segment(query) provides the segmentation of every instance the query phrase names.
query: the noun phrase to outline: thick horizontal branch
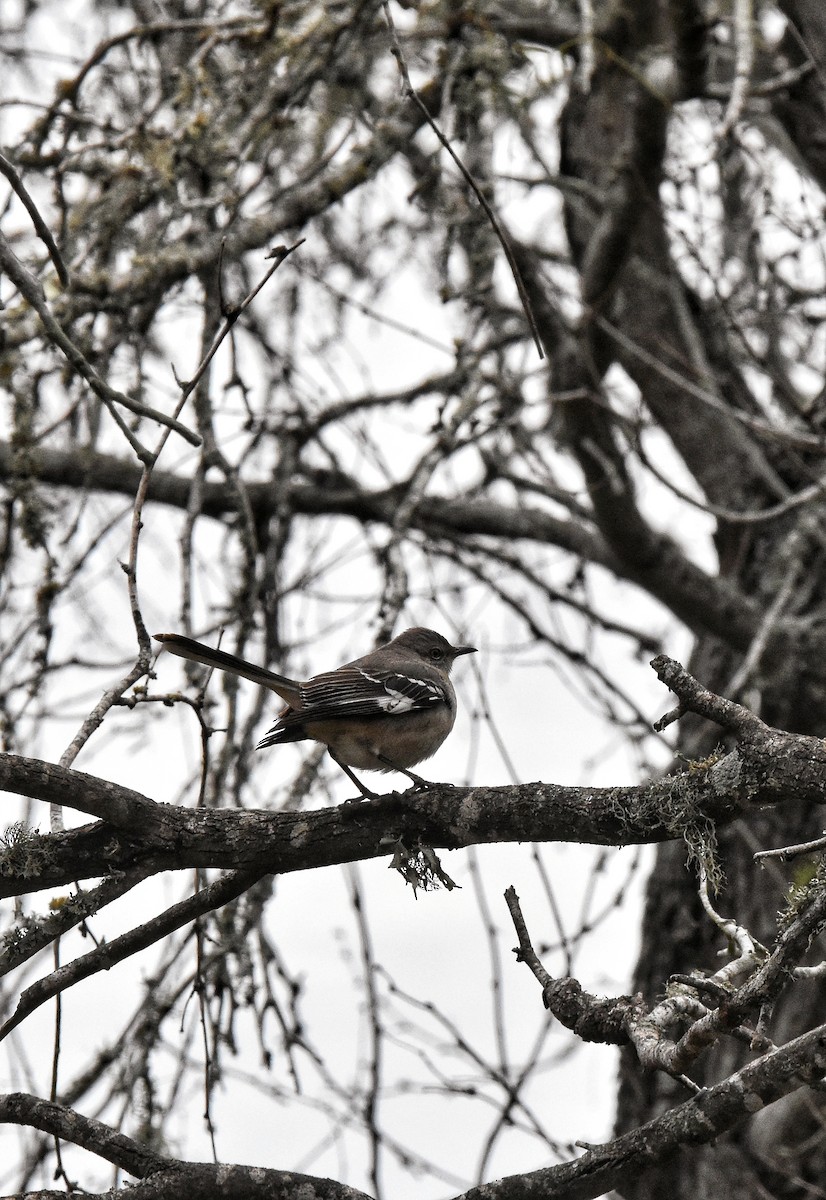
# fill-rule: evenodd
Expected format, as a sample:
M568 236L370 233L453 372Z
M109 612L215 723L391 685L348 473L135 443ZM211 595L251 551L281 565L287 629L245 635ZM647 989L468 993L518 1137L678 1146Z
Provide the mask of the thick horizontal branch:
M618 557L596 529L522 504L512 507L487 499L465 500L442 497L423 497L410 513L409 526L434 538L485 537L531 541L558 547L609 570L617 577L637 584L660 601L697 634L712 632L737 649L747 650L760 627L758 606L728 581L708 574L684 556L677 545L664 535L656 534L656 547L644 563L629 564ZM351 480L320 476L310 481L293 483L286 498L269 480L245 483L245 493L252 511L262 526L287 503L297 514L350 516L362 523L395 524L399 494L393 489L366 491ZM37 448L25 456L26 477L56 486L104 491L133 499L141 472L116 455ZM147 499L186 511L191 501L191 478L155 468L149 484ZM236 511L238 502L235 486L207 481L202 488L201 513L217 520ZM15 461L11 446L0 441L0 481L14 479Z
M436 785L424 792L391 793L377 800L300 813L259 810L189 810L142 798L152 815L140 833L133 828L128 806L133 793L110 783L88 791L66 770L66 787L61 792L52 786L63 769L54 766L45 774L39 761L0 755L0 788L61 804L101 818L109 831L102 844L98 825L58 835L38 835L9 851L0 880L0 897L65 884L78 877L76 850L85 835L93 840L99 855L93 875L151 863L158 870L204 867L282 873L369 859L390 854L397 843L450 849L495 842L569 841L602 845L651 843L678 838L691 821L700 818L724 822L744 812L753 799L736 787L738 769L731 756L707 770L658 780L650 785L609 788L571 787L541 783L496 787L456 788ZM49 784L39 797L28 771ZM25 853L37 866L14 867ZM125 808L130 818L122 827L118 819Z
M727 822L756 806L798 801L821 804L825 801L826 745L821 739L784 733L758 723L748 737L728 754L644 785L602 788L570 787L541 782L499 787L456 788L435 786L425 792L392 793L377 800L301 813L254 810L189 810L156 802L127 788L43 762L10 755L0 756L0 789L63 805L96 817L104 823L58 835L32 835L5 853L0 881L0 896L16 895L139 866L153 871L202 867L281 873L370 859L391 853L397 843L452 849L484 843L569 841L603 845L653 843L689 836L698 821Z

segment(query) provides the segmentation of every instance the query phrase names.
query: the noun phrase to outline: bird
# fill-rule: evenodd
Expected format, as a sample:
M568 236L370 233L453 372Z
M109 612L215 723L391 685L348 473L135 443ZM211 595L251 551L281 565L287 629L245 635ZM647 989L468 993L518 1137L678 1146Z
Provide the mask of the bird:
M170 653L247 679L275 692L286 702L276 721L255 749L308 739L324 744L333 759L367 799L377 797L357 776L352 769L406 774L416 789L431 786L409 769L432 756L452 731L458 705L449 674L457 657L476 652L476 646L451 644L443 635L430 629L415 626L361 657L300 682L180 634L166 633L152 635Z

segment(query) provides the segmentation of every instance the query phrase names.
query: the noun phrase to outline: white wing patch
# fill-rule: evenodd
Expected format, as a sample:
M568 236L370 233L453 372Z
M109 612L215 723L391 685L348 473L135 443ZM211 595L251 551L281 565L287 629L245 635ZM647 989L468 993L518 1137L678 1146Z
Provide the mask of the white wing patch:
M346 666L335 671L318 675L300 685L301 708L286 707L258 747L272 745L286 741L300 740L308 736L304 727L313 722L345 721L362 718L368 720L386 715L403 716L416 711L428 711L441 706L451 711L451 685L411 676L398 671L376 671L372 675L360 667Z
M368 681L383 689L385 694L374 696L374 702L378 708L388 713L401 714L425 707L430 704L444 702L445 698L443 690L437 685L421 679L412 679L403 675L395 674L385 678L376 678L360 668L359 673ZM392 685L391 681L404 685L403 689Z

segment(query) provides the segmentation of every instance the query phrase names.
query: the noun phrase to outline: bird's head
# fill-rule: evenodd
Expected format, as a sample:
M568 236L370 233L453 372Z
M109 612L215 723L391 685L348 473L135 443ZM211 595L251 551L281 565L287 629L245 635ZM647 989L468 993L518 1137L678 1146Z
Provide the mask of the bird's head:
M476 652L476 648L468 645L454 646L438 632L423 627L415 627L405 631L396 637L392 644L397 648L413 654L424 661L449 671L458 656Z

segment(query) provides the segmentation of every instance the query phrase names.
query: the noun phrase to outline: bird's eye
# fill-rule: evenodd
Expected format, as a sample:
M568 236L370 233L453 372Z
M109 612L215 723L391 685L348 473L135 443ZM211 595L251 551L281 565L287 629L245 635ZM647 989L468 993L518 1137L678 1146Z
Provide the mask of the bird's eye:
M432 661L436 662L441 661L444 657L444 652L441 648L437 647L433 647L430 651L430 657Z

